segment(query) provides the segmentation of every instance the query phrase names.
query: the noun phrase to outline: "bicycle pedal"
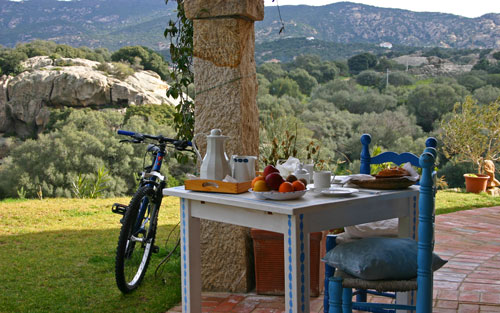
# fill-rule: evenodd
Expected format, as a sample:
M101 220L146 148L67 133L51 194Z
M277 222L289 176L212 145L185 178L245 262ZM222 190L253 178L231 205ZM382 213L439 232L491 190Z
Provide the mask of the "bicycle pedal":
M113 213L124 215L128 207L127 205L116 203L114 203L111 208Z
M160 249L160 247L155 245L153 245L152 250L153 253L158 253Z

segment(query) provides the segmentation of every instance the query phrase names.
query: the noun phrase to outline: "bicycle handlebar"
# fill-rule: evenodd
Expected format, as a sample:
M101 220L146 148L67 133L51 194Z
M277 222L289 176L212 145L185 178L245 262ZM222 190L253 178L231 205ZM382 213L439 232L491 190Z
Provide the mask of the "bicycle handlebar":
M180 149L184 149L188 146L192 146L192 143L189 141L179 140L173 139L160 135L156 136L145 134L137 133L129 131L121 130L116 131L119 135L123 135L132 137L137 140L142 141L145 139L149 139L156 140L160 142L165 142L173 144L176 148Z

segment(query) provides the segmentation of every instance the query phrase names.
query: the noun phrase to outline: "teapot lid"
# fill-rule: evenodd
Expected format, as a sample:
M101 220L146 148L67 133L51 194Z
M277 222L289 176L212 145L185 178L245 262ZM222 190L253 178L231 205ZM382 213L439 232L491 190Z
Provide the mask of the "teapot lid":
M222 135L222 131L219 129L213 129L210 131L210 135L206 136L209 137L228 137Z

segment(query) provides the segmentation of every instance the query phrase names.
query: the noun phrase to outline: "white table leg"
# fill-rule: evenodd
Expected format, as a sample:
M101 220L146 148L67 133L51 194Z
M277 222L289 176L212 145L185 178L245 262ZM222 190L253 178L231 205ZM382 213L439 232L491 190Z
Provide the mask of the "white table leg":
M408 204L409 216L404 217L399 219L399 226L398 233L399 237L408 237L417 240L418 220L418 196L413 197L408 199ZM398 292L396 295L396 303L400 304L415 305L416 303L416 294L415 290L410 292ZM407 311L400 310L396 310L396 313L402 313Z
M191 200L180 198L180 212L181 226L180 230L181 242L181 275L182 297L182 312L187 313L201 313L201 269L200 246L200 220L191 216Z
M286 313L297 313L301 312L308 313L310 309L309 305L310 289L310 265L309 231L306 226L308 224L304 220L304 214L296 216L289 215L285 216L286 220L286 230L284 236L285 278L285 289Z

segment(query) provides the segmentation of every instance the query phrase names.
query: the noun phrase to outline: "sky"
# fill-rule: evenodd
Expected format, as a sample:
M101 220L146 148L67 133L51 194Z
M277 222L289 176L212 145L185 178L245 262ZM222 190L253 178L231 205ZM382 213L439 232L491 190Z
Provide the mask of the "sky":
M473 0L469 1L461 0L343 0L347 1L381 7L403 9L420 12L438 12L447 13L469 17L478 17L487 13L500 13L500 0ZM267 6L276 5L277 1L280 6L287 5L297 5L301 4L319 6L342 1L322 0L273 0L265 0L265 5Z

